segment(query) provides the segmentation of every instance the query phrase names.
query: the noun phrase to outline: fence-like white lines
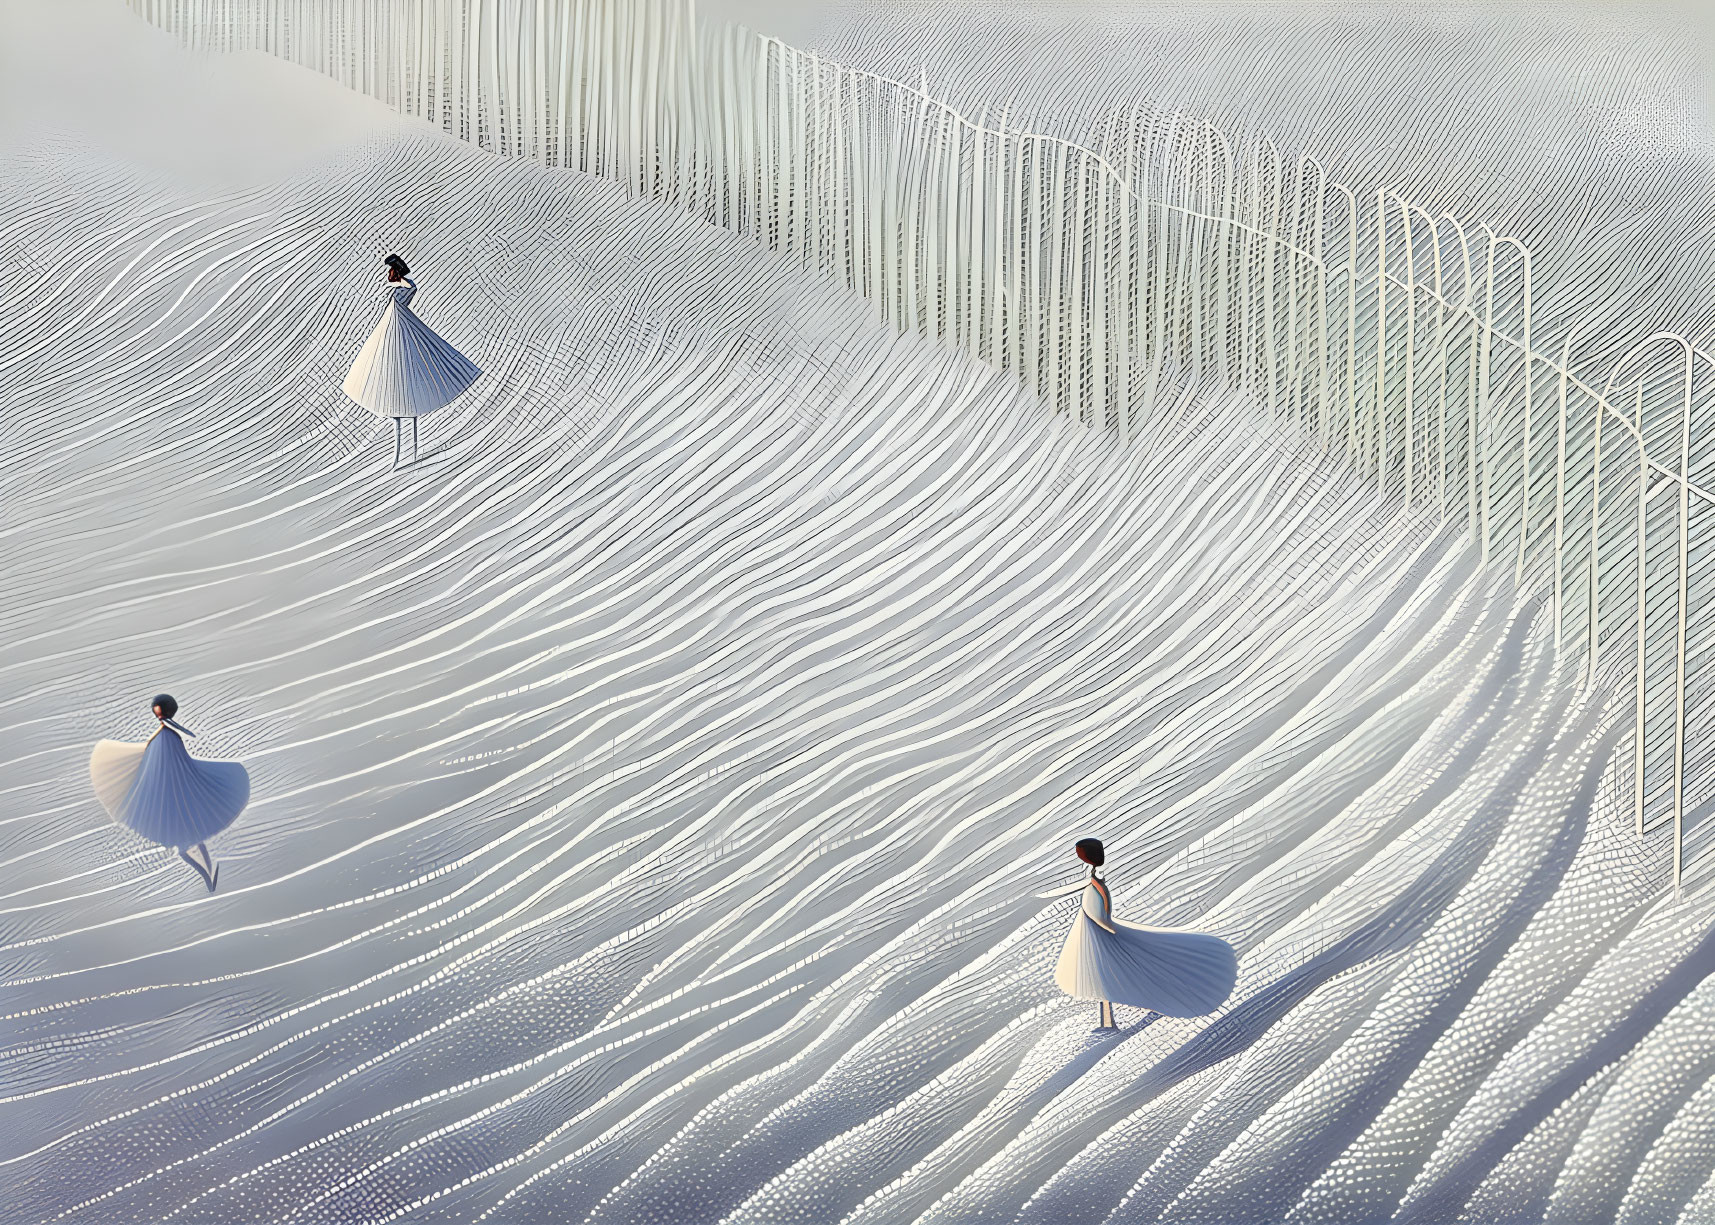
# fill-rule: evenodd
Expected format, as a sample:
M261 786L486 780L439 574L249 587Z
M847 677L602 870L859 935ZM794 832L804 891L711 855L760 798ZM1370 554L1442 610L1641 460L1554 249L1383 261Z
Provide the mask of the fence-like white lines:
M132 0L144 15L202 46L263 49L322 72L496 152L601 174L787 253L869 297L900 328L943 339L1012 374L1054 408L1132 438L1159 426L1169 381L1210 377L1249 391L1267 414L1344 456L1401 506L1426 507L1468 531L1481 554L1549 593L1556 643L1589 683L1602 674L1634 685L1633 804L1637 831L1672 825L1675 888L1682 882L1688 788L1705 774L1687 739L1705 706L1702 662L1712 640L1698 607L1710 560L1694 523L1715 509L1715 455L1694 422L1708 417L1715 358L1675 332L1645 337L1606 371L1578 365L1580 339L1625 328L1595 304L1586 319L1553 321L1559 343L1544 349L1532 308L1532 255L1521 242L1425 209L1382 187L1359 193L1333 180L1314 157L1287 158L1265 140L1238 145L1211 125L1139 110L1113 116L1095 147L1018 129L1005 111L969 115L911 84L852 69L735 27L700 26L685 0Z

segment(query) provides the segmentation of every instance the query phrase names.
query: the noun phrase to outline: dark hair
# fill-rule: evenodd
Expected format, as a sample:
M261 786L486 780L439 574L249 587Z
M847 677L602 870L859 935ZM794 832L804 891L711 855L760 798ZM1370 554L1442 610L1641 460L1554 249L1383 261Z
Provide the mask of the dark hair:
M178 704L172 696L165 694L159 694L154 697L150 704L152 709L159 706L162 715L167 718L172 718L178 710Z
M388 254L384 260L384 264L395 271L402 277L409 275L409 268L403 259L398 254Z
M1093 838L1085 838L1077 841L1074 848L1078 857L1094 867L1102 867L1105 861L1105 854L1103 846L1100 840Z

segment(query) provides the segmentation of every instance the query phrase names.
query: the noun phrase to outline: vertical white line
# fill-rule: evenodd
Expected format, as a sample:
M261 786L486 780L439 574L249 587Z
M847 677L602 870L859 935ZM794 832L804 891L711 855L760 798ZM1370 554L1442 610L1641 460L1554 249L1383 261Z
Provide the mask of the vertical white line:
M1564 572L1563 565L1567 418L1567 398L1573 337L1569 334L1563 344L1559 385L1556 461L1556 495L1554 525L1552 598L1554 613L1554 649L1557 662L1561 659L1564 615Z
M1637 672L1635 692L1634 799L1636 834L1641 837L1644 831L1647 706L1646 672L1647 590L1645 579L1647 555L1647 511L1649 471L1642 426L1643 387L1640 379L1636 401L1636 418L1639 465L1634 578L1636 590L1637 643Z
M1675 751L1673 786L1673 879L1676 898L1681 895L1683 870L1683 846L1687 606L1688 602L1689 508L1690 485L1689 474L1692 392L1694 373L1693 354L1688 346L1685 353L1684 395L1682 409L1679 487L1678 589L1677 614Z
M1522 344L1524 407L1523 437L1521 446L1523 461L1522 498L1519 549L1515 570L1515 584L1522 584L1525 558L1530 527L1530 512L1532 500L1532 458L1531 441L1533 395L1530 345L1531 341L1532 288L1529 251L1515 243L1522 260L1524 322Z
M1377 254L1376 358L1376 386L1374 408L1378 436L1376 453L1378 493L1385 496L1387 472L1386 348L1387 344L1387 231L1385 201L1385 188L1377 188L1375 226Z

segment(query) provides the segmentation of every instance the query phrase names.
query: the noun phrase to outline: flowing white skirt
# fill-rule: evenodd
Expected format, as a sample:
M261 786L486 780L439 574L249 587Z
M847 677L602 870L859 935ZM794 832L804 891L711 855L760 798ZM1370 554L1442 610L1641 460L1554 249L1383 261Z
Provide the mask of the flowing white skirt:
M1108 933L1082 912L1076 916L1056 967L1055 983L1067 994L1080 999L1102 1000L1150 1009L1167 1016L1186 1017L1210 1014L1228 998L1236 980L1236 955L1232 947L1219 937L1194 931L1155 928L1115 921L1116 933Z
M96 745L90 760L90 775L98 798L117 822L162 845L186 849L214 836L232 824L248 803L251 785L246 769L237 762L200 760L190 757L179 735L164 729L143 744L103 740Z
M350 398L379 417L422 417L446 405L468 388L482 372L406 307L389 303L380 322L358 354L342 386Z

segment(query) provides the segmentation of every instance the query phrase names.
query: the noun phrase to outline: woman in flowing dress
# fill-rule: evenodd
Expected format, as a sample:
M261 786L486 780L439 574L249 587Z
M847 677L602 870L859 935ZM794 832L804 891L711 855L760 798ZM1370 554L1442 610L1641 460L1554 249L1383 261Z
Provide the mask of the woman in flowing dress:
M418 289L403 258L392 253L383 260L391 293L382 318L356 357L343 384L345 395L378 416L393 418L395 429L395 468L400 467L404 420L412 421L413 453L416 457L416 419L443 407L469 388L482 371L426 325L408 306Z
M1086 879L1036 896L1047 898L1082 893L1081 910L1075 917L1056 966L1055 983L1072 998L1100 1001L1100 1029L1115 1029L1113 1004L1122 1003L1177 1017L1201 1016L1217 1009L1229 995L1236 980L1236 955L1230 944L1214 935L1186 930L1149 927L1113 919L1110 890L1097 871L1106 861L1101 841L1089 837L1076 842L1075 853L1090 868Z
M230 826L249 801L250 783L245 767L235 762L197 760L190 756L181 737L195 735L173 719L179 704L168 694L154 697L150 706L160 724L152 737L143 744L103 740L96 745L90 760L90 775L98 799L115 820L156 843L175 848L213 893L220 873L206 846L206 840ZM192 847L201 854L201 861L191 854Z

